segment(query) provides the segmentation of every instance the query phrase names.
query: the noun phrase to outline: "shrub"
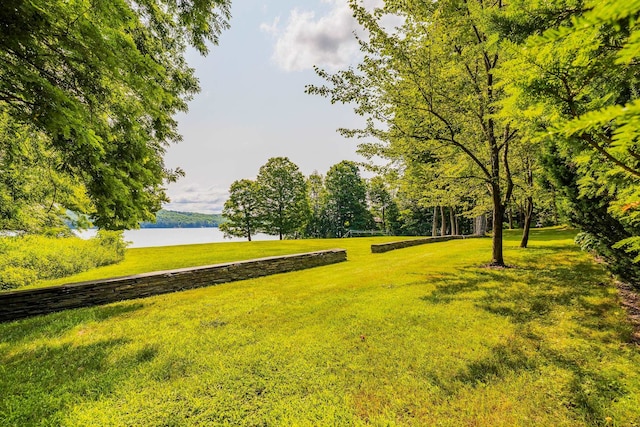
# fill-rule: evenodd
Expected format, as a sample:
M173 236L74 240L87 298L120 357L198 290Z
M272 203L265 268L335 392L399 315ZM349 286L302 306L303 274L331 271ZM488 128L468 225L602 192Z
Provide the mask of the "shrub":
M0 237L0 289L14 289L27 286L39 280L60 278L101 266L117 263L123 259L126 247L122 232L100 230L95 238L86 240L76 237L59 237L40 235L25 235Z

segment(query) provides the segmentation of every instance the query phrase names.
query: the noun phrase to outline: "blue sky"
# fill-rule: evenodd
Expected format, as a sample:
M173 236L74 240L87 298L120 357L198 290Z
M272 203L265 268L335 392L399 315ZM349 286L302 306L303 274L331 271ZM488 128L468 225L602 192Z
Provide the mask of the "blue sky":
M186 177L168 187L168 193L173 201L164 208L181 211L221 212L230 185L235 179L255 178L259 168L272 156L288 156L306 176L316 170L324 175L330 166L342 160L362 160L356 153L357 140L343 138L335 130L340 127L356 127L363 122L349 106L333 105L325 98L304 94L305 84L322 84L312 68L314 64L329 70L337 70L358 62L359 53L352 33L356 27L345 0L247 0L233 2L231 28L222 35L219 45L212 48L208 56L203 58L194 52L189 53L188 60L200 80L201 91L190 103L189 113L178 116L180 131L184 138L182 142L169 148L165 157L168 168L179 166L185 170Z

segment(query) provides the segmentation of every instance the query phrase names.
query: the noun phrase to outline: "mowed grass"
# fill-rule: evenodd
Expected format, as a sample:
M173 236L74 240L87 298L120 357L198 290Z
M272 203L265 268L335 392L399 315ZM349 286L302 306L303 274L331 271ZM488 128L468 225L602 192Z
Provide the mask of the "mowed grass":
M245 260L264 257L285 255L334 248L338 246L344 246L344 242L352 239L320 239L316 240L296 240L216 243L127 249L124 260L117 264L97 268L74 275L52 280L41 281L20 289L28 289L130 275L151 272ZM379 243L404 239L414 239L414 237L377 237L360 241L355 245L351 245L358 252L372 243Z
M48 425L81 426L363 426L640 426L640 349L629 341L632 333L608 274L572 244L572 231L534 230L530 249L517 249L518 233L507 232L505 256L512 269L484 269L490 254L489 238L431 244L380 254L369 254L369 245L377 238L295 242L295 252L339 246L348 249L349 262L325 267L98 307L71 311L0 325L0 424L11 426Z

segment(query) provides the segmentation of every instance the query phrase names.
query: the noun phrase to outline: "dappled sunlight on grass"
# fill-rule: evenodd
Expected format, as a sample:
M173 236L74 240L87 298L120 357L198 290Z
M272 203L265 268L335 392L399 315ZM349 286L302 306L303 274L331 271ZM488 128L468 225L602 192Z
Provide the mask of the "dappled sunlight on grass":
M572 230L534 230L530 249L517 248L518 233L507 231L506 259L512 269L483 268L489 256L490 239L443 242L378 254L368 252L372 239L306 242L308 250L340 246L348 249L348 263L98 307L81 309L0 325L0 417L10 425L54 424L65 425L385 425L566 426L607 425L629 426L640 423L639 347L628 343L631 331L607 273L572 244ZM286 248L305 252L304 240Z

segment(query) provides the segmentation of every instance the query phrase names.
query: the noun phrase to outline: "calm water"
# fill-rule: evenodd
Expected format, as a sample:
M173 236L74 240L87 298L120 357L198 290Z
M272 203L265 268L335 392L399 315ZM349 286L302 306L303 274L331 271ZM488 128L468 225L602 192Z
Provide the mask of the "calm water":
M147 229L127 230L124 233L124 240L131 242L129 248L177 245L220 242L247 241L247 238L224 238L224 234L217 228L145 228ZM252 235L252 240L275 240L279 237L263 234ZM85 230L87 231L76 232L81 238L89 238L95 236L97 230Z

